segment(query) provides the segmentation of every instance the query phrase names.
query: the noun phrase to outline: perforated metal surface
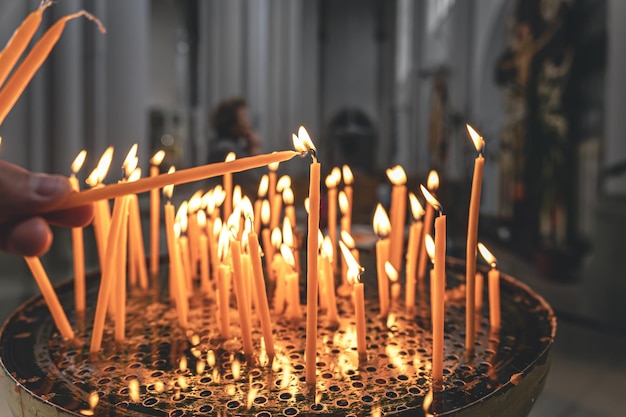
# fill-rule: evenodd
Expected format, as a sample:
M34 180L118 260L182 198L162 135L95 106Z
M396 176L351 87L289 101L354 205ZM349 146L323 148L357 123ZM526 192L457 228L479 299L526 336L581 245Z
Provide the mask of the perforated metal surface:
M367 360L358 363L351 299L340 299L340 314L342 319L338 328L327 328L321 315L317 351L317 384L315 392L307 392L304 367L305 322L274 321L277 356L271 364L262 351L260 326L256 323L253 336L257 354L253 361L243 357L236 308L231 308L231 328L233 339L224 341L219 337L214 302L200 298L192 299L190 315L191 329L184 332L177 326L176 313L167 301L150 294L132 293L128 305L128 336L122 347L113 343L113 324L108 325L102 352L94 358L88 354L93 311L88 311L85 323L73 322L80 343L68 343L61 340L41 299L33 299L17 311L5 325L0 342L1 356L5 370L30 393L71 415L85 415L93 411L97 416L127 415L132 416L250 415L259 416L319 415L356 416L397 414L424 415L430 412L451 415L499 393L513 389L536 365L545 363L553 339L555 322L551 311L542 299L506 276L502 282L503 330L499 338L489 334L487 318L481 320L476 345L476 357L470 361L465 359L463 292L460 287L463 266L453 261L449 266L446 318L444 390L436 394L433 406L423 406L431 386L430 375L431 341L426 287L418 305L417 318L405 317L403 306L397 305L390 320L383 321L378 316L375 294L367 299ZM69 312L72 308L72 287L69 283L58 287L59 296ZM98 280L92 279L89 286L90 305L95 305ZM100 397L97 406L91 411L88 401L94 391ZM136 396L130 386L135 384L140 388Z

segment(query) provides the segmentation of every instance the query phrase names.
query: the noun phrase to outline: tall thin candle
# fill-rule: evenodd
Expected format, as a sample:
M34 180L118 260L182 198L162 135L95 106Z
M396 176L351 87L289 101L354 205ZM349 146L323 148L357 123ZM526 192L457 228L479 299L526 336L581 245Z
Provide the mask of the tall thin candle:
M375 211L373 222L374 233L379 237L376 244L376 259L380 313L382 317L386 317L389 312L389 285L385 270L385 264L388 260L389 252L389 242L388 235L391 227L388 216L381 204L378 204Z
M498 332L501 326L501 316L500 293L500 273L497 267L497 259L493 255L482 243L478 243L478 249L485 260L491 267L488 273L488 284L490 320L490 325L492 332Z
M421 248L421 240L423 225L422 218L424 211L415 194L409 193L409 200L413 219L409 231L409 238L407 248L405 277L406 281L405 296L405 306L407 314L412 315L415 311L415 299L417 284L417 256Z
M405 171L401 166L397 165L385 171L392 185L390 213L391 230L390 231L390 241L389 260L396 271L401 270L402 257L404 250L404 239L406 216L406 209L407 191L406 182L407 180Z
M153 279L158 278L159 268L159 257L160 235L160 188L154 188L150 190L150 273ZM165 156L165 150L158 150L153 156L150 161L150 177L156 177L159 173L159 166L162 162Z
M77 314L83 314L86 306L85 272L84 249L84 241L83 228L77 227L71 229L73 254L74 278L75 306ZM69 178L70 185L74 191L78 192L80 188L76 175L83 165L86 157L86 151L82 150L76 157L71 166L72 173Z

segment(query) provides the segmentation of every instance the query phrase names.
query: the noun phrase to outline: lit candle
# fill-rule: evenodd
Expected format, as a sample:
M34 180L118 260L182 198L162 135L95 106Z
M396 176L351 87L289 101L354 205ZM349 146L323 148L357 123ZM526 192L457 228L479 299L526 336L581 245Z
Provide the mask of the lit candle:
M348 265L348 279L353 285L353 297L357 339L357 352L361 361L365 360L367 356L366 349L366 329L365 314L364 291L363 283L359 279L360 275L364 270L353 256L350 250L345 244L344 242L340 241L339 243L342 254Z
M271 230L269 229L270 211L271 209L269 200L263 200L261 207L261 212L260 214L261 222L263 226L261 230L261 236L263 247L263 251L265 259L265 264L266 272L270 281L274 281L275 278L271 267L271 263L274 257L274 252L273 247L271 241Z
M274 162L267 165L269 170L268 175L268 199L271 205L273 205L274 197L276 193L277 179L277 171L279 167L279 162Z
M289 219L285 217L283 220L282 235L282 242L288 246L294 253L298 253L295 246L293 232ZM294 269L299 276L300 272L300 263L298 257L294 257Z
M348 206L345 215L349 219L345 221L350 227L352 223L353 203L353 187L354 177L352 171L348 165L342 165L342 174L344 185L343 190L347 199ZM346 231L351 232L349 227Z
M424 211L415 194L409 192L409 201L413 220L409 230L409 238L407 246L406 263L405 275L406 283L405 304L406 312L409 316L415 313L415 299L417 283L417 256L420 250L423 225L422 218Z
M501 327L501 316L500 293L500 273L497 267L497 259L493 255L482 243L478 243L478 249L485 260L491 267L488 273L488 286L489 300L490 324L492 332L498 332Z
M336 298L334 278L332 267L332 250L333 252L332 242L328 236L323 238L321 250L322 256L322 270L324 271L326 292L327 296L327 315L329 326L332 328L336 327L339 323Z
M258 237L253 229L248 235L248 241L256 289L255 293L257 298L257 306L259 310L259 314L266 350L269 357L273 358L275 354L274 342L272 332L272 326L265 282L263 275L262 265Z
M24 257L25 260L36 282L49 309L56 326L63 339L68 340L74 339L74 332L64 311L62 306L59 301L57 295L41 262L38 257Z
M118 183L96 189L92 189L69 195L61 206L54 208L56 210L80 206L99 200L132 193L137 194L148 191L154 188L159 188L169 184L174 185L191 182L231 173L243 171L264 166L270 163L289 160L299 154L293 151L281 151L237 159L233 161L210 164L186 169L166 174L161 174L155 177L147 177L132 183Z
M428 191L425 187L420 186L423 193L429 204L440 213L435 220L435 260L434 265L435 277L432 295L433 313L432 321L433 333L432 372L432 379L433 389L443 389L443 366L444 344L444 326L445 310L444 301L445 297L446 251L446 216L442 214L441 205Z
M253 358L253 349L251 323L250 310L250 303L246 296L242 262L241 257L241 244L238 240L230 238L230 245L232 260L234 286L238 309L240 317L241 333L244 353L249 358Z
M187 215L188 219L188 234L191 265L191 275L194 279L198 277L198 268L200 260L199 238L200 232L197 217L199 211L201 207L202 197L202 191L198 189L189 200Z
M176 214L175 221L179 226L180 232L175 239L180 256L182 269L183 273L182 280L184 284L185 290L183 293L185 298L192 292L192 279L191 264L189 246L189 240L187 236L188 224L188 219L187 215L188 209L188 202L183 200Z
M295 270L295 262L293 250L288 245L283 243L280 247L280 253L284 262L283 267L283 273L281 278L284 279L284 290L286 305L285 313L286 317L295 321L300 320L302 316L299 289L299 277Z
M271 232L271 237L270 237L273 254L270 264L271 275L275 282L274 296L273 305L275 313L282 314L285 308L286 296L284 271L286 267L285 262L281 253L280 248L282 244L282 234L279 228L274 228Z
M339 294L346 297L352 293L352 283L349 282L348 277L348 267L349 269L348 261L342 256L342 269L341 273L342 279L342 283L338 290ZM341 242L343 242L353 255L357 262L359 262L359 255L358 251L355 246L355 242L350 233L343 229L340 234L341 238Z
M108 199L103 199L94 201L94 216L93 225L100 266L102 268L105 263L106 244L111 221L111 216ZM108 147L101 156L96 167L89 176L86 181L93 189L98 189L103 187L102 183L108 172L112 160L113 152L113 147Z
M222 214L224 218L228 218L232 212L232 208L233 206L232 201L233 185L232 172L225 172L223 176L223 187L225 194L225 198L223 206L223 210ZM229 152L225 158L225 162L231 162L236 160L236 154L233 152Z
M71 229L73 254L74 278L75 306L76 312L80 315L84 314L86 303L85 276L84 247L84 241L83 230L80 226ZM74 191L78 192L80 188L76 175L83 165L86 155L86 151L82 150L76 157L71 166L72 173L69 178L70 185Z
M389 312L389 286L384 267L389 255L389 242L388 235L391 226L387 215L380 202L376 208L373 220L373 225L374 231L378 238L376 245L376 259L378 286L380 313L382 317L386 317Z
M220 332L223 339L230 339L230 331L229 326L230 322L229 311L229 286L231 270L226 261L228 256L229 246L229 232L227 227L222 227L219 233L218 254L220 262L218 276L218 307L220 328Z
M476 263L476 252L478 225L482 183L482 178L484 163L484 159L482 153L484 145L484 141L480 135L470 126L466 125L467 129L477 151L478 155L475 160L470 201L468 223L466 255L466 335L465 339L466 345L466 351L469 356L473 356L475 347L475 285Z
M337 231L337 216L338 194L337 186L341 180L341 172L339 168L335 167L325 179L325 184L327 188L328 212L328 234L333 244L334 251L333 252L333 270L335 274L339 270L338 266L337 251L338 246Z
M301 126L298 132L297 141L294 139L294 147L302 153L310 153L312 160L310 167L309 190L309 207L307 235L307 312L305 358L305 373L306 383L309 388L314 387L316 382L316 354L317 332L318 286L318 269L317 264L318 256L318 241L320 198L320 165L316 156L316 149L305 128Z
M342 232L350 233L351 227L350 202L344 189L338 193L338 198L339 208L341 213L340 230Z
M127 253L129 233L129 211L132 199L132 196L122 196L123 204L121 227L118 241L114 244L115 248L112 258L106 258L112 262L111 269L115 269L114 277L115 283L114 299L115 301L115 317L114 338L116 342L122 342L125 340L126 316L126 305L127 293L126 289L127 281ZM112 218L112 223L116 220Z
M404 237L406 218L406 207L407 193L406 182L407 180L405 171L401 166L397 165L392 168L387 169L386 173L392 185L390 212L390 223L391 221L389 260L396 271L401 270L402 257L404 250Z
M283 190L291 186L291 179L288 175L283 175L278 181L276 187L276 191L271 202L270 227L272 229L279 226L282 212L283 208L283 195L282 197Z
M158 277L159 268L160 224L160 188L155 188L150 191L150 273L154 280ZM162 162L165 156L165 151L159 149L150 160L150 177L156 177L159 173L159 166Z
M422 236L432 233L434 218L434 211L433 206L427 203L426 205L423 226ZM418 257L418 273L417 275L419 280L423 280L425 276L427 261L427 255L424 247L422 244ZM439 178L437 172L432 169L429 173L427 180L427 184L428 190L434 198L436 197L435 192L439 186ZM423 241L421 237L419 241Z
M262 221L261 214L262 206L268 191L269 183L269 179L268 175L263 175L259 183L258 192L258 197L254 205L254 228L257 235L261 232L261 227Z
M104 33L104 28L96 18L84 11L82 11L62 17L50 27L30 50L13 74L0 91L0 126L5 118L14 105L36 72L43 63L60 37L68 21L82 16L86 17L97 22L102 33Z
M285 216L290 222L292 228L296 228L296 216L294 204L294 194L292 189L289 187L283 190L282 194L285 214Z
M209 278L209 255L208 238L206 232L206 215L205 211L201 210L197 212L197 221L199 228L199 234L198 238L200 257L200 282L202 292L206 295L211 294L212 292L211 284Z
M399 276L398 272L388 260L384 266L385 270L385 274L391 286L391 299L394 306L398 302L400 295L401 290L399 280Z

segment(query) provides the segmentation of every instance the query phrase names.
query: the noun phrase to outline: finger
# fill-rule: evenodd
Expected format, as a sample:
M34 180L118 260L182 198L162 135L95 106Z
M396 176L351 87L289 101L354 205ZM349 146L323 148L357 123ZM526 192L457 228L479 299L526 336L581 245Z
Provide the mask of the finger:
M59 175L49 175L37 173L32 173L16 165L0 160L0 222L21 218L29 215L47 212L60 205L71 191L68 179Z
M0 229L0 249L21 256L41 256L49 250L53 240L52 233L48 224L42 217L32 217L16 223L2 225Z
M72 227L83 227L89 224L93 218L94 213L94 209L93 205L86 205L48 213L43 216L49 223L57 226Z

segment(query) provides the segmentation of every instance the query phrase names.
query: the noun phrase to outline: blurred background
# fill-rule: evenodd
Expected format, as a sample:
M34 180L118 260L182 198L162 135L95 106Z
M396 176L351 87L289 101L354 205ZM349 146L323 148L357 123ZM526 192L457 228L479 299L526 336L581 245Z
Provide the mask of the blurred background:
M440 196L450 220L449 253L463 258L469 195L475 151L464 127L468 122L484 136L486 143L479 239L491 243L506 272L528 282L554 305L562 324L555 363L545 398L535 415L617 416L626 405L610 388L626 382L626 362L622 357L626 324L626 266L622 238L626 233L626 118L622 113L626 107L626 58L619 43L626 38L626 2L618 0L233 0L93 0L60 0L44 13L44 28L64 15L86 8L108 28L104 36L90 20L71 20L55 49L0 128L3 139L0 157L35 171L69 174L73 157L82 149L89 151L84 175L90 171L107 145L115 146L113 166L118 168L133 143L139 143L140 166L147 170L149 158L159 148L167 151L164 171L170 164L182 168L206 163L212 136L207 115L221 99L245 96L253 125L262 139L262 152L291 148L291 133L304 124L318 148L325 174L334 166L349 163L355 174L356 187L369 190L358 195L354 221L370 225L375 203L388 195L385 168L401 163L409 177L409 189L415 193L431 169L438 170L441 180ZM37 291L22 260L1 254L2 318ZM58 230L51 253L44 258L55 281L71 277L70 233ZM39 5L39 1L0 1L0 44L5 43L25 16ZM305 184L308 165L295 160L280 168ZM586 396L595 406L580 406L589 389L604 397ZM94 248L87 257L97 267ZM594 382L600 378L609 385L600 387ZM120 176L113 167L109 178Z

